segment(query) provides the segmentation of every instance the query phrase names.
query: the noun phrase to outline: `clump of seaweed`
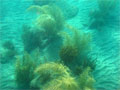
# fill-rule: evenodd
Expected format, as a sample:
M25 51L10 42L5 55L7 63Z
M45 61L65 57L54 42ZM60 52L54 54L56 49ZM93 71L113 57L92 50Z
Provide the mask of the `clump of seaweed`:
M91 33L85 33L81 30L79 30L69 25L66 25L66 26L72 33L72 35L67 35L69 36L65 37L65 40L64 45L71 45L77 48L78 49L78 53L81 55L82 55L91 51L92 46L91 45L92 38Z
M35 78L32 80L31 85L32 88L42 88L51 81L65 76L69 76L69 69L65 66L61 64L52 62L48 63L42 64L40 66L36 68L34 72L35 74Z
M95 90L94 88L94 84L95 80L94 79L91 75L91 69L90 67L86 67L78 76L72 75L71 70L67 67L59 62L50 62L42 63L38 64L39 56L38 48L33 55L27 54L29 53L24 53L23 57L18 59L16 62L15 73L16 82L18 86L19 89L28 89L32 90L36 89L41 90L74 90ZM37 57L34 57L35 56Z
M90 67L91 70L89 71L93 72L95 70L96 66L96 60L90 59L85 59L84 61L83 59L80 65L76 65L75 70L74 71L75 75L80 75L86 68Z
M75 58L76 60L76 58L78 55L78 51L76 47L72 46L68 45L70 46L65 46L61 48L60 53L60 57L64 62L66 65L68 62L72 62Z
M69 19L72 18L78 14L79 10L79 8L73 4L73 5L64 0L58 0L60 1L56 0L33 0L34 5L40 5L38 6L49 5L53 5L53 4L58 6L62 11L65 17L65 19Z
M83 71L82 75L81 73L77 79L80 87L80 90L95 90L94 86L95 80L90 73L91 71L90 67L88 67Z
M44 40L45 40L43 36L43 32L42 29L34 28L32 28L28 26L24 26L23 29L22 39L24 46L24 50L30 53L31 52L38 48L41 50L43 48L44 48L45 45Z
M44 90L80 90L80 88L78 87L81 87L77 84L79 83L75 81L77 80L73 77L69 76L65 77L63 77L59 79L54 80L48 83L43 89Z
M91 69L88 67L85 69L84 70L79 76L75 77L74 78L71 74L71 71L65 66L59 63L51 62L47 63L45 63L40 65L40 66L36 68L34 73L35 73L34 79L31 82L31 88L46 90L95 90L94 88L94 84L95 80L94 79L91 75L91 73L90 75Z
M95 68L95 61L90 59L88 55L91 50L92 50L92 46L90 42L91 42L91 35L89 33L85 33L80 30L78 30L69 25L66 27L72 31L72 35L70 35L64 32L63 34L62 32L63 38L64 36L64 41L62 47L61 47L59 55L64 64L68 66L75 74L78 74L79 71L79 75L86 67L90 66L93 71Z
M45 15L44 14L48 16L46 17L44 17L43 21L44 19L49 17L51 19L56 21L54 23L56 24L53 26L57 28L57 30L61 30L64 26L64 17L62 11L55 5L46 5L42 6L34 5L32 6L31 6L26 10L30 12L30 11L34 12L32 11L37 11L35 12L40 14L40 15L38 18L40 18L40 16ZM38 20L39 21L35 23L37 23L41 22ZM57 12L56 13L56 11L57 11ZM41 14L42 14L42 15L41 15Z
M31 28L32 27L28 28L30 27L24 27L24 29L25 29L23 34L22 37L24 45L26 51L30 52L35 49L37 48L42 49L46 47L46 46L50 46L52 42L53 43L58 43L56 42L60 43L57 41L61 41L61 36L60 38L59 33L62 29L63 31L64 25L64 19L63 15L61 11L57 6L53 5L49 6L51 5L46 5L42 6L32 5L34 6L30 6L27 10L28 11L39 13L38 17L34 20L33 27Z
M17 85L20 89L30 89L30 83L34 76L34 73L33 73L36 66L36 62L35 64L36 61L33 61L33 60L29 54L28 53L24 53L23 57L21 58L23 59L19 58L17 59L15 69L15 77Z

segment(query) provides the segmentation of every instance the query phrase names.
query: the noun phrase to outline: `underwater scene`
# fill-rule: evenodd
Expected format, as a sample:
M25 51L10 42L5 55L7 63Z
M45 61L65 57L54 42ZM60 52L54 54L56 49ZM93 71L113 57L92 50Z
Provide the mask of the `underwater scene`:
M0 0L0 90L120 90L120 0Z

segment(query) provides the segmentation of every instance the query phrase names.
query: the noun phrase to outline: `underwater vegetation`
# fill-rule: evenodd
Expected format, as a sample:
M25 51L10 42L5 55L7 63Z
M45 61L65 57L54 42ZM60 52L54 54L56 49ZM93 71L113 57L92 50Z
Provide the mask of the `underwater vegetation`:
M69 19L74 17L78 14L79 10L79 8L77 6L70 4L65 0L58 0L60 1L56 0L33 0L33 3L36 5L42 6L47 5L53 5L53 4L59 7L62 11L65 17L65 19Z
M29 54L28 53L24 53L23 57L22 58L18 58L16 62L15 71L15 77L17 85L19 89L30 89L30 83L34 76L34 74L33 73L36 66L36 62L35 64L36 61L33 61L33 60Z
M56 79L58 79L65 76L69 76L69 71L68 73L69 69L67 67L59 63L51 62L47 63L45 63L40 65L36 68L34 72L35 76L36 77L32 80L31 85L32 88L42 88L46 86L47 84Z
M43 48L45 44L43 44L44 37L43 39L42 35L42 31L38 30L40 29L35 28L34 27L32 31L32 28L26 25L26 27L24 24L23 29L22 39L24 46L24 50L28 52L30 52L38 48L41 49Z
M22 38L24 47L24 51L26 51L23 56L16 61L15 74L16 82L18 86L18 88L22 89L39 90L94 90L94 84L95 80L92 76L92 71L94 71L96 66L96 62L92 58L87 55L92 51L92 46L91 44L92 38L90 33L85 33L81 30L79 30L65 23L65 20L62 12L56 5L50 4L52 5L45 5L41 6L37 5L33 5L28 8L27 11L30 12L37 14L37 16L32 25L24 25L23 27L23 31ZM42 57L39 52L45 52L44 49L46 50L46 53L50 53L55 53L60 57L56 59L60 61L58 63L57 60L45 62L45 60L41 61ZM64 31L65 26L72 34L71 35ZM48 48L51 49L51 52L47 51ZM60 40L63 43L59 44ZM56 46L58 42L59 46ZM48 57L46 56L46 54L42 56ZM58 49L57 53L56 52Z
M91 60L93 59L88 56L88 55L91 50L92 50L91 39L91 35L88 33L84 33L83 31L79 30L78 30L75 28L69 25L66 27L71 30L70 31L72 32L72 35L68 34L64 32L63 31L62 35L64 39L64 41L59 53L60 58L64 64L70 68L73 72L77 73L81 73L82 71L83 70L88 67L91 67L92 70L94 70L96 65L95 64L95 60Z
M89 0L26 0L1 0L2 4L1 2L0 7L3 3L1 10L4 12L0 13L3 17L0 17L2 21L0 25L0 37L2 43L2 40L13 39L14 42L8 41L3 43L2 48L0 42L0 61L1 67L0 65L1 70L0 81L0 89L4 88L6 90L10 89L17 90L95 90L95 88L98 90L113 90L119 88L118 84L119 72L119 67L118 44L119 39L118 26L115 26L115 33L113 28L109 27L104 29L109 31L104 33L98 32L103 29L103 27L115 22L111 21L117 18L116 16L116 6L118 0L93 0L93 3ZM89 28L81 26L82 23L87 23L86 20L88 20L86 13L90 13L87 11L92 10L89 15L90 20L89 21ZM69 23L74 26L78 26L78 28L85 28L85 30L80 30L73 27L66 23ZM92 59L96 56L100 57L98 62L96 64L96 59ZM18 30L22 26L19 24L23 24L27 24L23 26L22 30ZM96 29L99 31L92 31L88 29ZM93 48L92 45L98 45L97 47ZM16 48L21 51L19 54L17 50ZM14 59L17 58L16 63L15 63ZM8 61L12 61L12 63L7 63ZM108 33L112 28L112 32ZM111 37L107 37L107 35L111 35ZM20 57L16 58L18 54ZM29 8L24 12L27 7ZM94 40L92 41L92 35ZM78 9L80 11L78 14ZM109 26L114 26L113 24ZM88 32L92 32L92 34ZM78 15L75 17L73 16ZM115 12L115 14L112 13Z
M17 51L14 44L13 43L13 42L8 40L8 41L3 42L2 47L1 54L1 58L0 62L2 63L6 63L13 59L14 59L15 55L17 55Z
M23 28L24 34L23 32L22 38L25 50L29 52L30 52L35 49L37 48L42 49L46 46L50 45L50 44L58 41L62 39L61 38L58 34L62 29L63 31L64 25L64 18L61 11L58 7L54 5L52 6L48 5L42 6L32 5L34 6L30 6L27 10L27 11L31 11L31 12L35 11L40 14L34 21L33 27L26 26Z
M65 46L61 48L60 52L60 56L63 61L64 59L64 63L68 64L66 63L71 62L73 61L71 60L73 60L78 56L78 52L77 48L69 45L70 46Z
M97 0L98 5L98 9L95 9L90 12L89 16L90 18L88 24L89 22L89 28L92 29L96 29L101 30L104 26L111 25L109 24L114 21L110 21L110 19L116 20L116 18L119 19L116 17L119 17L115 15L116 9L118 2L118 0Z
M15 77L18 88L20 89L41 90L95 90L94 87L94 83L95 81L93 77L92 78L91 69L90 67L85 68L78 76L73 75L70 69L66 66L59 62L46 62L37 64L38 60L38 58L34 57L32 58L33 55L27 54L29 53L24 53L23 57L22 58L18 58L16 62L15 73ZM34 55L39 56L37 52L35 51Z
M69 76L65 76L67 77L62 77L62 78L51 81L49 85L48 83L43 89L44 90L80 90L78 84L75 79L76 78Z
M79 90L95 90L94 85L95 81L93 77L89 74L92 74L90 73L91 71L90 67L88 67L83 71L84 72L77 77L77 78L79 85L81 89Z
M46 25L50 25L49 24L51 25L52 24L54 28L54 29L61 30L64 26L64 17L62 12L61 9L58 9L60 8L55 5L45 5L43 6L33 5L31 6L26 10L30 12L35 12L36 14L40 14L39 15L36 20L37 20L36 24L39 26L40 25L41 27L41 23L44 23L42 25L46 27L48 26L43 25L46 23ZM48 22L46 22L45 23L46 19L48 19ZM43 17L44 15L44 19L39 17ZM49 20L53 22L51 23L49 21ZM43 19L42 20L42 21L39 20ZM47 14L47 17L46 16Z
M51 63L47 63L43 64L36 68L35 73L35 78L32 80L31 85L34 88L45 90L95 90L94 88L94 84L95 80L94 79L90 74L90 68L85 69L81 75L77 77L73 77L71 74L70 70L65 66L59 63L49 62Z

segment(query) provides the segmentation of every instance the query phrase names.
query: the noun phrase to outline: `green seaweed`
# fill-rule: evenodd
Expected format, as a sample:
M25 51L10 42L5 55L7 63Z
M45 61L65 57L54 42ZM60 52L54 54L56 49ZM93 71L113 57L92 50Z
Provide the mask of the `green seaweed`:
M70 45L77 48L78 50L78 52L80 55L90 52L92 48L91 44L92 38L91 33L85 33L81 30L79 30L67 24L66 26L72 33L72 35L67 34L69 35L65 34L64 39L65 39L63 44L65 45L63 46L67 45L65 46L69 45L68 46Z
M35 71L36 75L34 79L32 80L31 85L33 85L34 88L45 90L95 90L94 85L95 81L91 74L89 73L91 73L91 69L88 67L85 69L84 70L79 76L75 77L72 76L70 71L64 68L67 68L65 67L61 64L56 63L52 62L53 63L46 63L41 66L38 67Z
M63 35L64 40L63 44L60 50L59 55L64 64L68 66L76 75L79 75L85 68L89 66L89 68L90 66L92 70L94 70L96 65L95 60L94 59L93 61L91 57L90 59L88 55L92 49L91 40L91 35L88 33L84 33L83 31L75 29L75 28L69 25L65 26L73 33L70 35L65 32L61 33L62 37Z
M60 57L64 62L66 64L72 62L75 58L76 60L76 58L78 55L78 51L76 47L70 46L65 46L61 48L60 53Z
M84 69L83 73L78 76L80 77L77 78L79 85L81 89L82 90L95 90L94 86L95 80L91 75L90 73L91 71L90 67L86 67L88 68Z
M48 15L55 20L56 24L57 25L55 25L58 30L61 30L64 26L64 17L62 12L56 5L52 4L48 5L41 6L35 5L30 6L30 7L26 10L30 12L30 11L34 12L34 11L39 14L41 15L41 14L45 15L43 14L47 15L46 14ZM56 13L56 11L57 11L57 12Z
M24 33L22 34L23 44L24 42L24 47L26 51L30 52L37 48L42 49L46 47L51 45L51 43L58 43L56 42L60 43L57 41L61 41L61 37L59 35L60 31L63 30L64 26L64 17L61 10L56 6L54 5L47 5L41 6L34 5L30 6L27 10L28 11L39 13L37 18L34 21L33 26L32 28L26 27L22 28L24 29Z
M45 44L44 46L43 41L44 39L42 38L44 38L42 34L43 34L43 31L41 29L33 28L32 28L28 26L24 25L23 28L23 32L21 38L22 36L22 40L24 45L24 50L30 53L31 52L38 48L39 48L40 51L42 48L44 48Z
M78 83L77 83L75 78L70 76L65 76L67 77L63 77L59 79L54 80L50 82L46 85L45 86L43 89L44 90L81 90L79 87Z
M51 81L65 76L69 76L69 71L68 73L69 69L65 66L62 66L64 65L57 63L52 62L48 63L42 64L40 66L36 68L34 72L35 76L31 83L31 87L36 88L42 88Z
M18 58L16 62L15 71L15 76L16 82L19 88L24 89L30 89L30 83L34 76L34 73L33 73L36 66L35 60L34 62L31 57L28 53L24 53L23 57L21 58L23 59Z
M31 6L27 9L27 11L31 11L36 13L37 15L38 13L38 17L34 20L33 27L24 27L24 32L22 36L23 41L25 50L26 50L31 53L31 57L29 54L25 53L22 59L18 60L17 60L15 76L16 76L16 81L18 86L23 89L30 89L35 90L33 89L44 90L94 90L94 83L95 81L91 74L91 73L95 68L96 64L95 61L88 57L89 52L92 50L91 39L91 34L87 33L85 33L81 30L77 30L77 29L71 26L66 24L67 29L69 29L72 34L70 36L69 34L65 32L60 32L64 29L65 21L64 23L64 18L60 9L56 6L51 4L51 6L49 5L39 6L35 5ZM42 63L39 59L39 52L35 53L37 54L32 55L32 54L36 48L38 52L40 49L44 49L48 44L48 47L53 46L53 41L55 44L59 40L61 40L61 34L63 37L63 44L61 47L59 54L60 58L60 62L44 62ZM55 52L53 48L52 53Z

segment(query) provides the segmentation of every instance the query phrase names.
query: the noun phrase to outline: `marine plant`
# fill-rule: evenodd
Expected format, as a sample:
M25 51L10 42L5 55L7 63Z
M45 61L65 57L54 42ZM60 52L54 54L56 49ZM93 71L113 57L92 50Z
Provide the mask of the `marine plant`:
M53 5L53 4L58 6L56 7L59 7L62 11L65 17L65 19L69 19L72 18L78 14L79 10L79 8L73 4L73 5L64 0L58 0L60 1L56 0L33 0L34 5L40 5L38 6L49 5Z
M56 26L57 30L61 30L64 26L64 17L62 12L56 5L50 4L52 5L46 5L42 6L34 5L30 6L27 10L29 12L36 12L36 15L38 13L40 17L42 13L43 16L44 14L47 15L45 14L49 15L49 17L53 19L54 21L55 19L55 28ZM56 13L56 11L57 11L57 12ZM38 18L39 18L39 17L38 16ZM44 16L44 18L45 18L45 17ZM39 22L40 22L40 21L39 20Z
M44 90L82 90L78 87L80 87L78 84L78 83L75 78L70 76L65 76L67 77L63 77L59 79L56 79L50 82L46 85L45 86L43 89Z
M61 48L60 53L60 58L65 62L63 63L67 64L71 62L71 64L73 60L76 59L77 55L78 57L78 51L76 47L72 46L68 45L70 46L65 46Z
M57 28L55 19L51 17L51 16L47 14L45 14L41 15L41 16L37 18L35 22L36 22L36 27L41 28L43 28L44 34L44 35L48 41L49 42L53 42L53 41L58 39L59 38L60 38L58 34L60 31L60 30L61 29Z
M64 28L64 22L65 24L64 17L61 10L55 5L51 4L52 5L46 5L42 6L34 5L30 6L27 10L29 12L36 12L36 14L38 14L35 20L34 19L33 27L39 29L37 30L41 30L41 34L38 36L42 36L43 38L42 37L42 42L40 42L43 47L39 47L42 49L45 49L48 54L49 58L52 59L58 59L58 55L57 53L59 52L59 48L60 48L62 42L62 38L59 34ZM27 41L29 42L28 39ZM53 51L54 49L54 53Z
M23 25L23 32L21 38L22 36L22 40L24 45L24 50L30 53L31 52L38 48L39 48L40 51L43 47L44 49L45 43L43 45L44 40L45 40L43 36L43 31L41 29L29 27L30 26L25 25L24 27Z
M80 54L85 53L86 53L90 52L92 48L91 44L92 38L91 33L85 33L84 31L76 29L77 28L70 26L72 25L66 24L66 26L68 29L72 34L70 35L69 33L67 37L66 36L68 34L65 34L65 36L64 40L65 38L63 45L72 45L78 49L79 51L79 53L82 53Z
M63 45L62 48L64 47L68 47L69 50L69 47L74 48L75 52L79 53L76 55L84 55L84 54L89 52L91 49L91 43L90 45L91 39L91 35L88 33L84 33L83 31L79 30L78 30L75 28L69 25L67 27L72 33L72 35L66 34L68 33L63 32L62 35L64 39Z
M51 62L47 63L42 64L36 68L34 72L35 76L33 80L31 82L31 87L33 88L37 88L41 89L50 82L54 80L65 76L69 76L69 69L65 66L59 63Z
M49 6L51 5L47 5L41 6L34 5L30 6L27 10L28 11L34 12L35 10L36 14L39 13L37 18L34 21L32 29L28 27L29 28L25 27L24 30L25 28L24 32L25 31L22 36L24 45L26 51L30 52L36 48L38 48L42 49L47 46L50 46L52 42L53 43L58 43L56 42L60 43L57 41L61 41L61 36L60 38L59 33L62 29L63 31L64 25L64 19L63 15L61 11L57 6L53 5Z
M82 72L83 73L78 76L80 77L77 77L78 83L80 87L80 90L95 90L94 86L95 80L91 74L91 70L90 67L86 67L88 68L84 69L84 71Z
M92 72L93 71L94 71L96 67L96 63L97 59L88 58L88 59L83 60L82 65L83 68L90 67Z
M94 87L95 80L94 79L91 74L91 69L88 67L85 69L84 70L80 75L76 77L72 76L72 75L69 69L65 66L59 63L51 62L43 64L36 68L36 69L34 73L35 73L35 77L34 78L31 82L31 88L35 89L50 90L95 90Z
M60 57L64 64L68 66L74 73L79 72L79 74L87 67L89 66L90 67L93 69L95 69L95 64L94 60L91 60L88 55L92 49L91 40L91 35L88 33L84 33L83 31L79 30L76 29L69 25L67 26L68 28L73 33L70 35L64 32L62 33L64 40L63 44L60 50L60 54L59 52Z
M22 58L18 58L16 62L15 71L15 78L18 88L23 89L30 89L30 83L34 76L34 73L33 73L36 66L36 62L35 64L36 61L33 61L31 57L28 53L24 53L23 57Z

